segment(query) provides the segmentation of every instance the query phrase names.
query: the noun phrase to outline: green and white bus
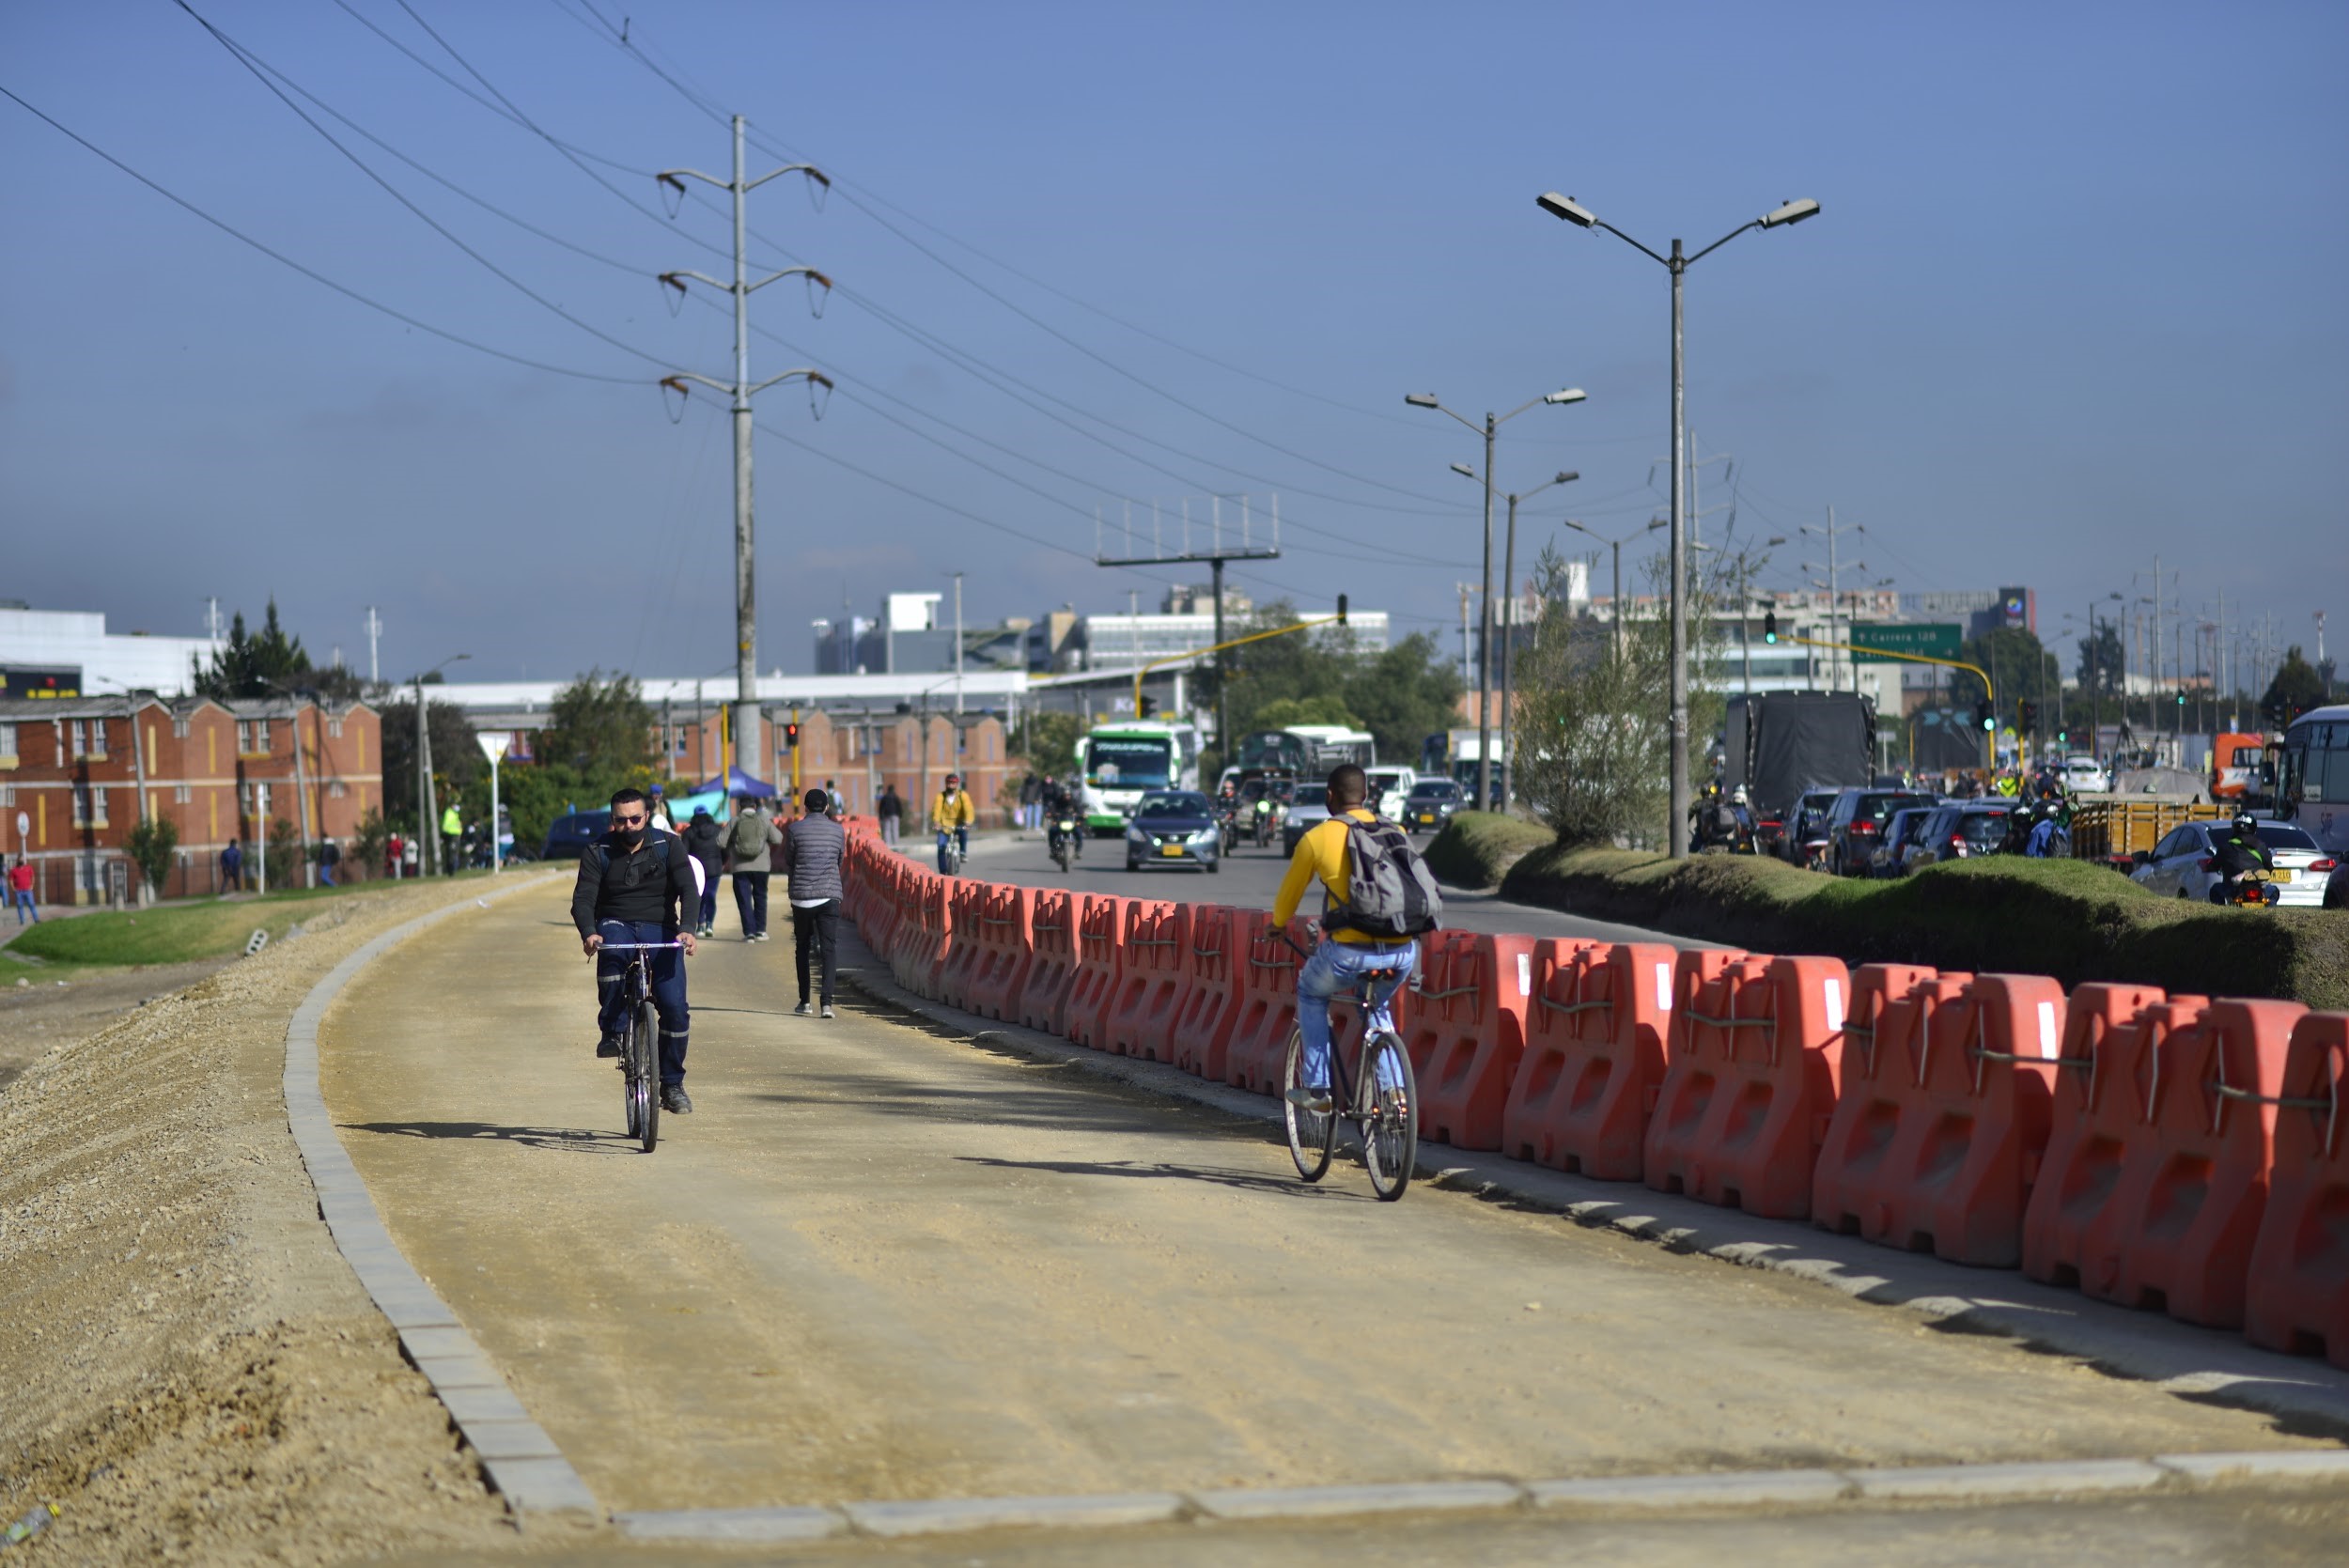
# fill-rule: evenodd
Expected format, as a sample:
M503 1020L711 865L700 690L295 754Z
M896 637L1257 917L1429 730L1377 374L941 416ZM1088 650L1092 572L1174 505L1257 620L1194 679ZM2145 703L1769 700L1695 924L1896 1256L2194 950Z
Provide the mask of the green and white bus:
M1099 807L1087 813L1087 827L1095 833L1122 833L1143 794L1154 791L1197 788L1198 736L1192 724L1139 721L1104 722L1077 740L1073 761L1082 780L1098 792Z

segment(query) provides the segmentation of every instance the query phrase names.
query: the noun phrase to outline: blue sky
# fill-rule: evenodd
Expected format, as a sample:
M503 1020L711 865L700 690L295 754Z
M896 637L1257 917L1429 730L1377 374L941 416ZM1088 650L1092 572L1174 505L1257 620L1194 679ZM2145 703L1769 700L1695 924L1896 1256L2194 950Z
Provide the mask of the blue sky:
M820 212L792 179L753 196L757 259L818 265L842 286L819 320L795 281L755 296L754 375L815 363L841 383L820 424L796 384L759 400L761 666L810 667L809 620L965 571L971 620L1154 598L1160 580L1091 565L1096 505L1278 491L1287 558L1239 582L1262 595L1337 592L1442 632L1478 563L1477 492L1445 466L1480 456L1470 432L1401 398L1429 389L1471 416L1571 383L1591 397L1506 426L1497 472L1505 488L1579 469L1521 517L1521 559L1574 515L1605 533L1635 531L1659 505L1649 475L1667 441L1667 275L1623 243L1550 220L1532 197L1556 187L1649 244L1704 244L1788 196L1822 200L1817 221L1739 239L1688 273L1689 419L1702 451L1735 457L1740 533L1789 534L1834 505L1868 571L1911 590L2035 585L2045 633L2104 593L2145 594L2157 553L2189 612L2273 613L2284 640L2312 642L2311 611L2349 609L2349 550L2336 456L2349 399L2343 246L2349 11L2327 6L747 6L643 0L191 1L225 35L405 156L566 244L527 233L295 100L479 256L583 324L564 320L434 232L318 135L172 0L0 8L0 84L193 204L342 285L450 334L606 381L521 367L406 327L252 252L1 100L0 593L169 633L272 595L315 650L364 660L363 606L381 607L387 675L468 650L472 675L558 677L593 665L690 675L731 666L730 439L721 400L697 396L673 425L652 382L669 367L728 375L729 324L701 298L673 316L651 275L677 266L723 272L724 217L696 199L667 219L646 171L726 165L726 131L651 67L754 124L753 169L808 158L840 181ZM431 74L358 20L587 157L602 187L537 133ZM1817 554L1787 547L1763 582L1793 587Z

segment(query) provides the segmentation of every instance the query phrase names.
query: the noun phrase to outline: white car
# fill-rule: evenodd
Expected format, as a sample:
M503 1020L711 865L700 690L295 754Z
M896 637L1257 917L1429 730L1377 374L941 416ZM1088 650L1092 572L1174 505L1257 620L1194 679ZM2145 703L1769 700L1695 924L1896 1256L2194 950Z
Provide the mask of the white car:
M1377 815L1389 820L1401 821L1407 801L1418 776L1415 770L1408 768L1374 768L1367 770L1371 794Z
M2091 755L2076 754L2065 757L2062 767L2062 783L2067 790L2074 793L2100 793L2108 791L2111 787L2109 775Z
M2173 830L2133 870L2130 877L2150 891L2194 902L2206 902L2219 877L2214 864L2214 836L2221 842L2232 830L2229 821L2191 821ZM2304 830L2286 822L2259 822L2258 836L2273 854L2279 906L2321 908L2337 862Z

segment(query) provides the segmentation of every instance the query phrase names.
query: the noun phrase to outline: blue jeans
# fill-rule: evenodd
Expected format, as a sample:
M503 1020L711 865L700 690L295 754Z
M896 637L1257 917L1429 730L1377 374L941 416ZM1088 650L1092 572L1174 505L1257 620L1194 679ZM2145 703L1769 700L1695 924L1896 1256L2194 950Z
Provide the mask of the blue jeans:
M936 831L938 868L941 875L948 871L947 858L948 830L941 829ZM968 846L968 828L959 826L951 831L958 854L967 857Z
M20 925L26 924L28 917L31 923L38 924L39 920L32 890L13 890L11 901L17 914Z
M1331 1086L1330 1001L1337 995L1353 993L1358 980L1366 975L1381 976L1373 986L1367 1033L1392 1030L1392 1000L1414 970L1417 954L1416 942L1371 946L1341 943L1325 938L1299 970L1297 983L1298 1020L1304 1045L1303 1086L1324 1090ZM1382 1074L1381 1089L1400 1088L1391 1072Z
M607 1036L629 1026L623 1015L625 995L620 980L630 962L638 957L645 958L659 1024L660 1072L664 1087L683 1083L690 1024L683 957L680 950L668 949L646 954L618 953L598 955L599 1027ZM609 943L657 943L675 939L660 923L628 923L608 919L598 924L597 932Z
M707 876L700 896L698 924L704 929L713 929L717 905L716 874L711 873Z

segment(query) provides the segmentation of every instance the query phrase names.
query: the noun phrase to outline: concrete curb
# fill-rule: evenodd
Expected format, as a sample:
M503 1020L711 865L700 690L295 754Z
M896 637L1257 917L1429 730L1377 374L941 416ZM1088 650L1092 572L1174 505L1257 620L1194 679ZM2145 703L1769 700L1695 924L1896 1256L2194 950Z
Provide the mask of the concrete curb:
M2154 1383L2169 1392L2349 1430L2349 1374L2316 1360L2258 1350L2236 1336L2117 1306L2024 1279L2015 1271L1968 1267L1831 1234L1803 1222L1766 1219L1626 1184L1575 1177L1491 1153L1469 1153L1422 1140L1419 1179L1476 1196L1549 1210L1584 1226L1608 1228L1678 1250L1793 1276L1862 1301L1905 1309L1955 1331L1989 1333L2081 1358L2110 1374ZM840 975L874 1000L1010 1050L1276 1127L1282 1116L1273 1099L1193 1077L1174 1067L1104 1053L1021 1025L988 1020L907 991L844 923Z
M316 985L297 1008L288 1028L283 1089L290 1127L318 1196L320 1216L361 1285L398 1334L404 1351L429 1383L465 1442L477 1453L490 1483L516 1512L599 1512L586 1484L546 1433L532 1421L469 1332L394 1243L323 1103L319 1079L319 1030L334 998L368 963L436 923L535 885L537 879L519 877L511 883L412 919L360 946Z

